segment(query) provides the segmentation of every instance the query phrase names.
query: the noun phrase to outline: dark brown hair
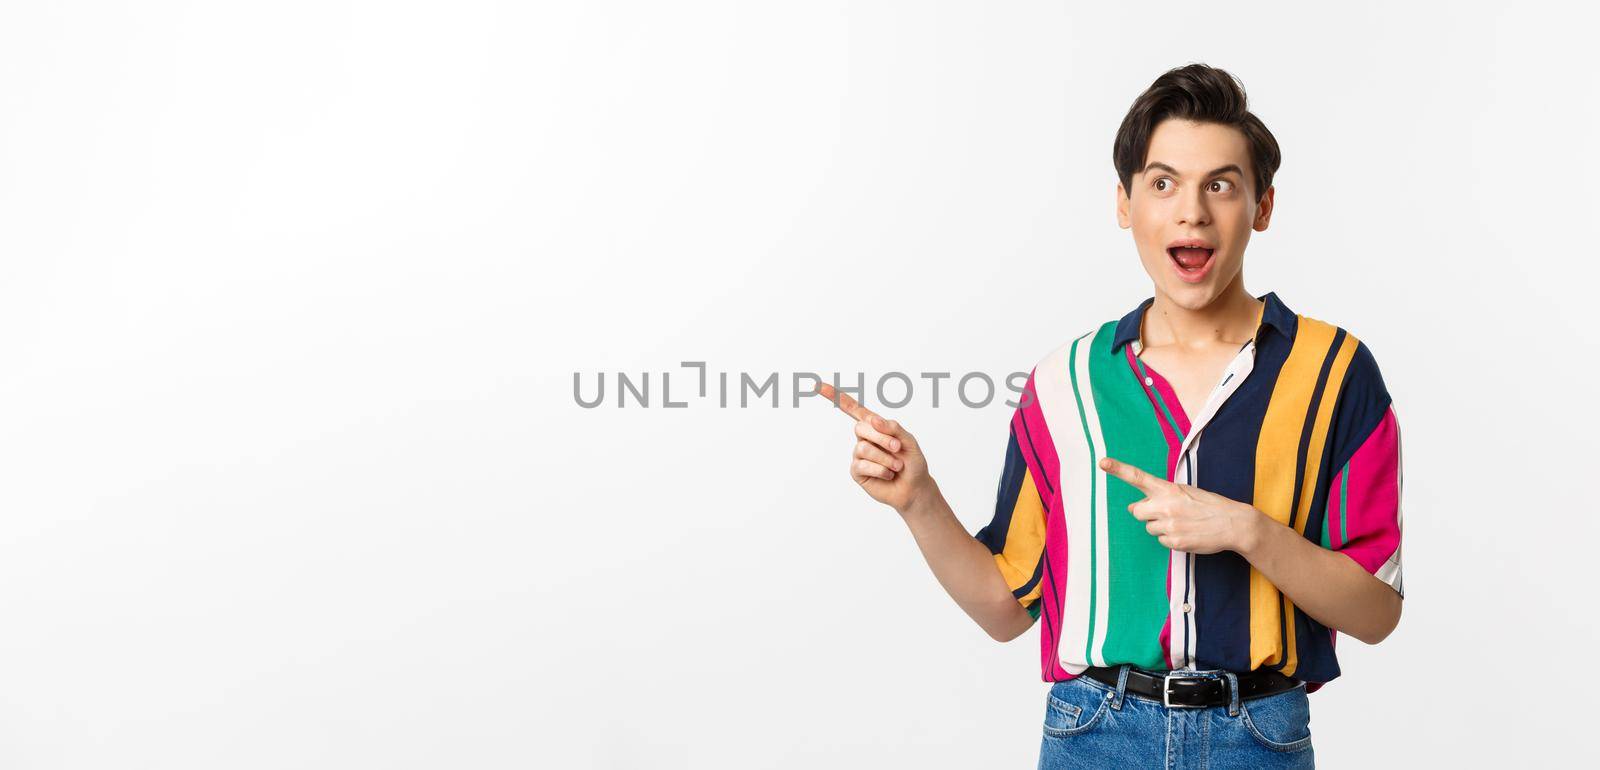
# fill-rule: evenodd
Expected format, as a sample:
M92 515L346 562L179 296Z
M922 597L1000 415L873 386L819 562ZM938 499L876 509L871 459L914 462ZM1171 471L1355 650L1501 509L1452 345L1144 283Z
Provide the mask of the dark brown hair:
M1200 63L1194 63L1166 71L1134 101L1117 132L1113 152L1113 161L1126 194L1132 196L1132 176L1144 167L1150 138L1157 126L1166 119L1180 119L1231 126L1243 133L1249 146L1255 198L1259 203L1280 165L1281 155L1276 139L1257 116L1248 111L1245 91L1241 81L1226 71Z

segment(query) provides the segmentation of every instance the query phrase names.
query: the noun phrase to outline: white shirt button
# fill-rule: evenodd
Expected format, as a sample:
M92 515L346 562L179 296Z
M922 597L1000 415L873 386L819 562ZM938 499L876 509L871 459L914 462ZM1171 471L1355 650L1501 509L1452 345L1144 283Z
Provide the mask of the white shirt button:
M1144 384L1147 386L1153 386L1153 378L1147 375L1144 379Z
M1188 603L1184 603L1182 606L1182 611L1187 614L1191 612L1193 607Z

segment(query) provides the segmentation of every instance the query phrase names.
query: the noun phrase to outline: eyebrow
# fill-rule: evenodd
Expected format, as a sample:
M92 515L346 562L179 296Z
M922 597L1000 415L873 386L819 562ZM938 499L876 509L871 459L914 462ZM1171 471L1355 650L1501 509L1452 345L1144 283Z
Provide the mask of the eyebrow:
M1175 176L1181 177L1183 175L1172 167L1164 163L1158 162L1151 162L1139 173L1145 173L1152 170L1162 170ZM1244 177L1242 169L1236 164L1229 164L1213 170L1204 176L1211 177L1219 175L1228 172L1232 172Z

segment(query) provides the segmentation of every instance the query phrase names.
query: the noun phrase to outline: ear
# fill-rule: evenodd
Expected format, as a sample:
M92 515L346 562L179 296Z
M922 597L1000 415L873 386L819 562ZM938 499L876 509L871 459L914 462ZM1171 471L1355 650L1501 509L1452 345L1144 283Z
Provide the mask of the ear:
M1263 231L1268 228L1274 204L1275 187L1270 184L1258 205L1255 220L1252 226L1255 231Z
M1130 201L1127 193L1122 183L1119 181L1116 187L1116 213L1119 226L1122 230L1131 228L1131 219L1129 210L1130 206Z

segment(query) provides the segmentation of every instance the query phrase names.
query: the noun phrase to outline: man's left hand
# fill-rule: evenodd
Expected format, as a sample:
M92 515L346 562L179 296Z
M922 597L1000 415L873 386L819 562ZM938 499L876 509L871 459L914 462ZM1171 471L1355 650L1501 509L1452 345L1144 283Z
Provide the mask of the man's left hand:
M1157 537L1162 545L1172 550L1207 554L1230 549L1245 555L1259 538L1259 526L1271 520L1251 505L1190 485L1175 483L1113 458L1107 456L1099 461L1100 468L1143 492L1148 497L1127 506L1133 516L1145 523L1147 532Z

